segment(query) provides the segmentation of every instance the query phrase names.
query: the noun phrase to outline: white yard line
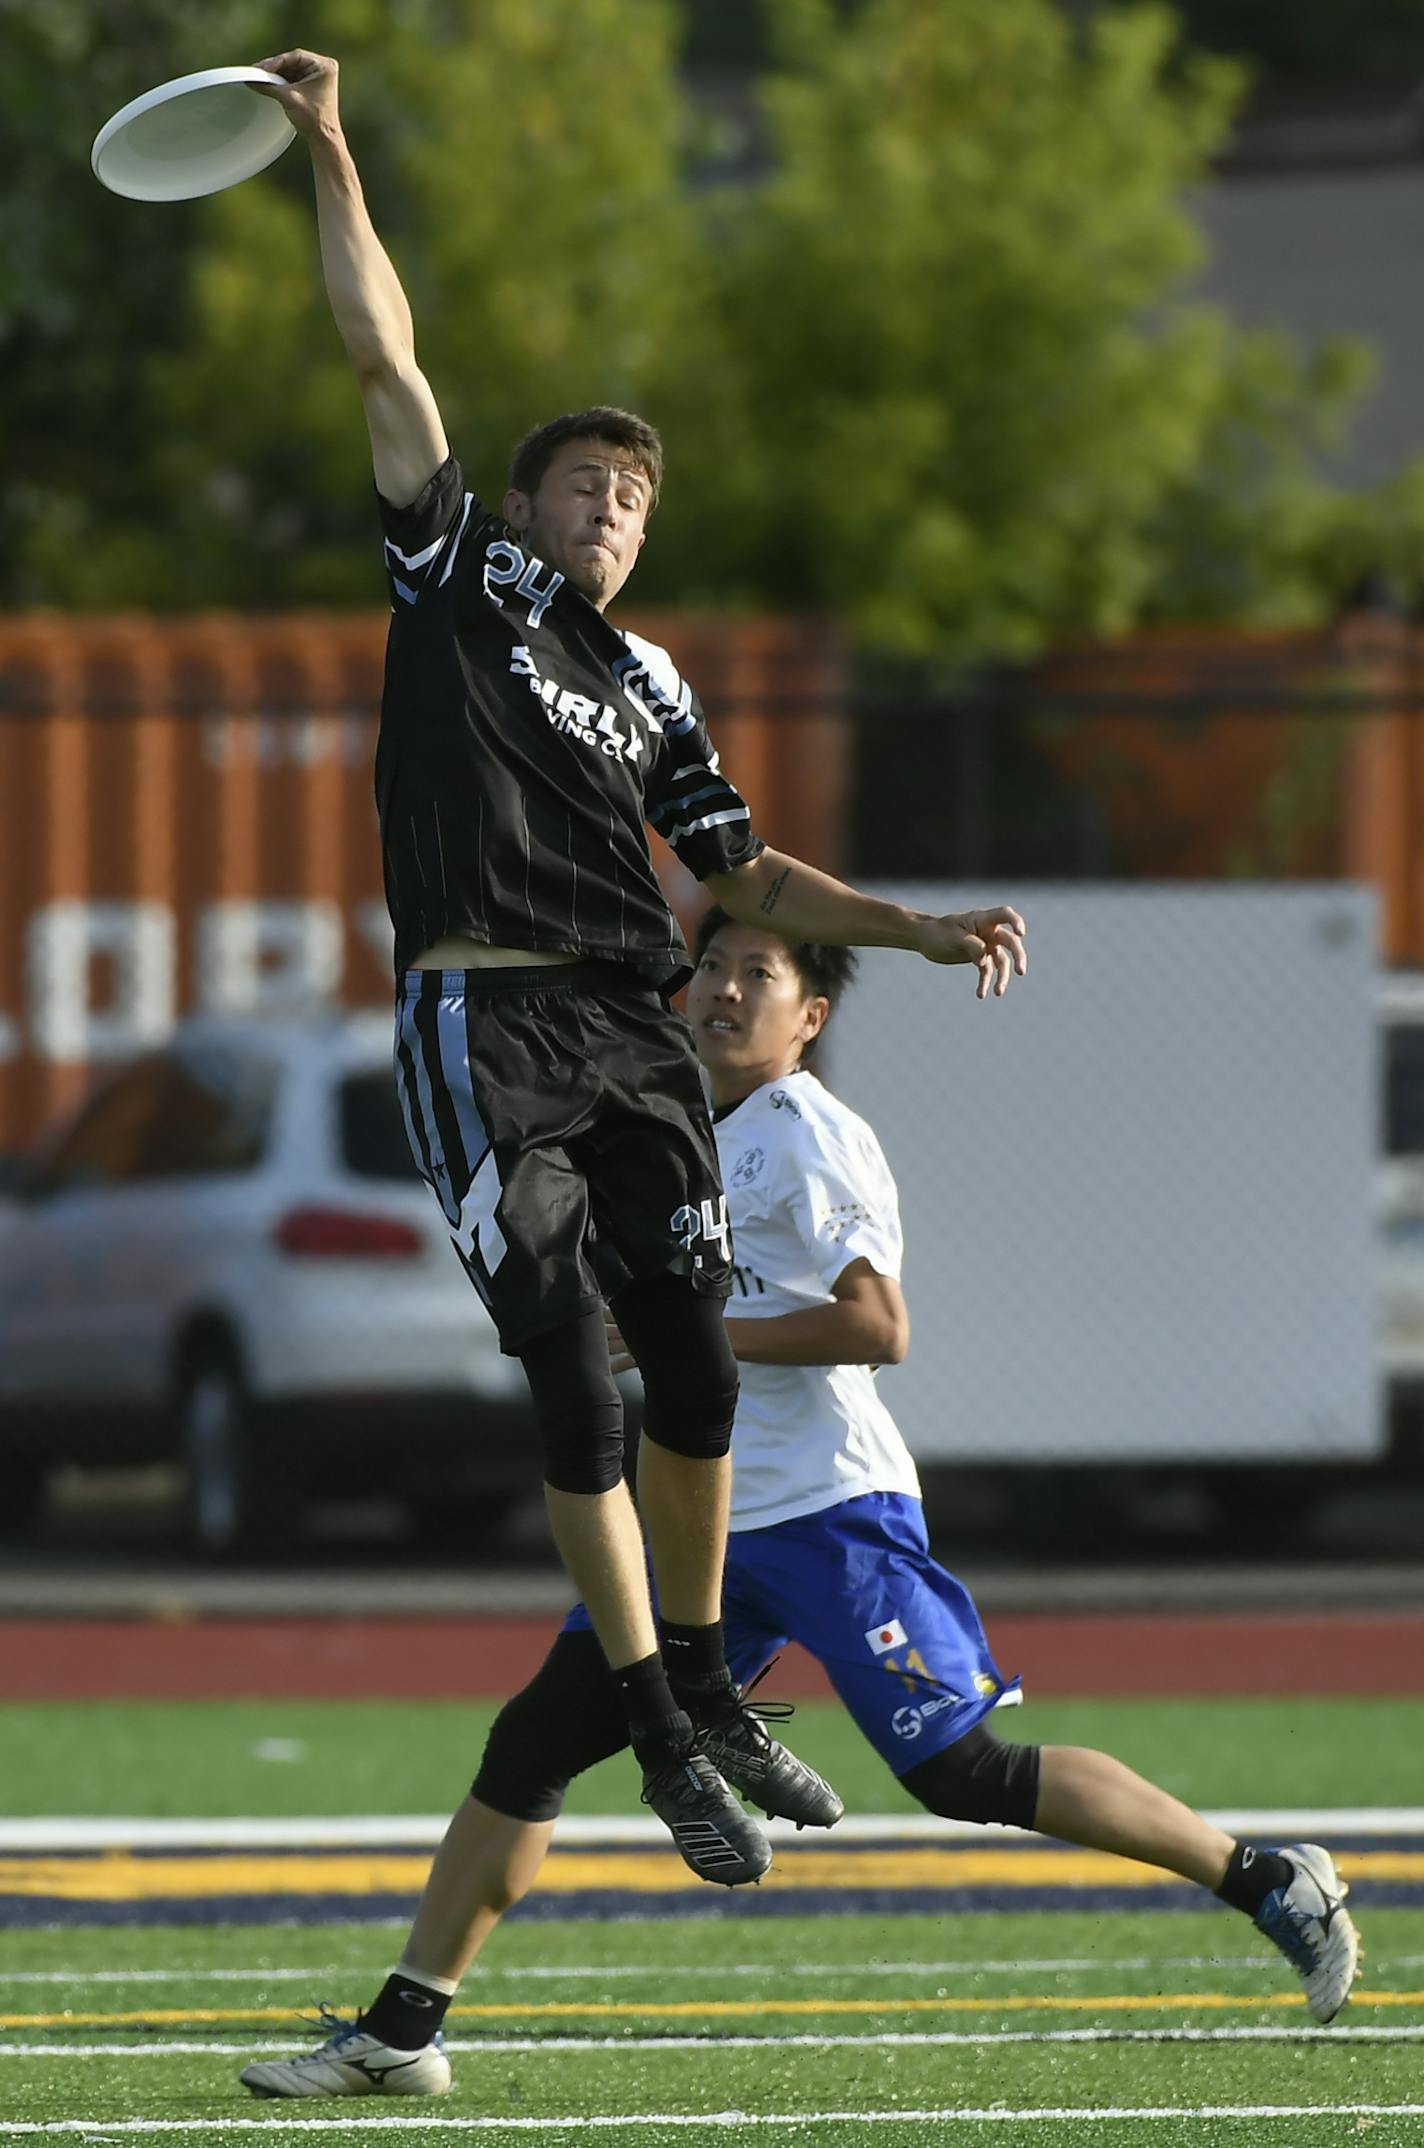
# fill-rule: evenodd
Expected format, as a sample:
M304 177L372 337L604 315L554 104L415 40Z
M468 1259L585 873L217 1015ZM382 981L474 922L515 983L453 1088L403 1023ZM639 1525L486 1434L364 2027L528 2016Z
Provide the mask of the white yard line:
M0 2122L0 2138L78 2134L98 2140L130 2135L193 2134L271 2131L342 2132L359 2123L362 2132L382 2130L472 2133L662 2129L802 2128L830 2124L886 2125L1063 2123L1096 2126L1106 2121L1246 2120L1424 2116L1424 2103L1315 2104L1309 2105L1173 2105L1126 2107L1013 2107L803 2111L751 2114L736 2110L700 2115L657 2113L590 2115L579 2113L554 2117L447 2117L363 2114L329 2118L70 2119L47 2122Z
M1424 2025L1371 2027L1255 2026L1165 2030L1093 2028L1052 2031L1017 2031L772 2035L576 2036L446 2039L445 2049L453 2055L567 2054L692 2051L924 2047L988 2047L1007 2045L1190 2044L1406 2043L1424 2041ZM130 2044L0 2043L0 2058L164 2058L178 2055L247 2058L292 2055L297 2037L245 2042L188 2039Z
M338 1976L363 1973L335 1970L329 1963L313 1969L257 1967L225 1969L121 1969L99 1970L81 1968L35 1971L0 1971L0 1987L37 1984L70 1985L152 1983L184 1985L199 1982L235 1982L259 1984L271 1981L329 1981Z
M1252 1955L1093 1957L879 1961L863 1961L853 1965L855 1976L945 1975L1079 1971L1119 1972L1125 1969L1217 1969L1229 1967L1259 1968L1262 1956ZM509 1980L570 1981L688 1977L706 1979L749 1976L778 1981L798 1977L836 1977L850 1973L849 1965L825 1962L692 1964L675 1963L488 1966L476 1972L479 1984ZM0 1970L0 1989L30 1984L76 1985L145 1983L183 1985L198 1982L232 1982L256 1985L279 1981L324 1985L373 1972L328 1963L309 1968L251 1966L223 1969L74 1969L15 1971ZM1373 1968L1424 1966L1424 1957L1372 1955Z
M0 1819L0 1855L99 1850L115 1847L167 1849L402 1846L435 1848L449 1826L449 1815L342 1816L338 1817L167 1819L89 1816ZM1289 1841L1348 1836L1424 1836L1424 1807L1394 1807L1213 1810L1203 1816L1227 1833ZM1014 1829L955 1822L919 1812L852 1816L839 1822L834 1832L834 1841L939 1840L986 1842L1033 1839ZM564 1818L559 1823L557 1842L570 1846L663 1844L667 1838L662 1824L651 1815ZM763 1826L771 1841L811 1844L789 1821L767 1821Z

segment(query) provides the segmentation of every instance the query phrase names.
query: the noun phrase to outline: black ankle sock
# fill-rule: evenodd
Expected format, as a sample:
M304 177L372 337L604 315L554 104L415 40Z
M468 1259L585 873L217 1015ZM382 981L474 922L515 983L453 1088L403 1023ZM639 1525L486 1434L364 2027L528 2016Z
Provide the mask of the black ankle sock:
M652 1722L676 1714L678 1705L673 1696L662 1658L655 1654L617 1669L613 1673L630 1724Z
M692 1724L674 1696L661 1657L654 1655L617 1670L613 1674L622 1698L629 1725L630 1744L644 1770L664 1763L687 1749L692 1737Z
M370 2010L360 2017L360 2027L383 2043L400 2050L416 2050L430 2042L441 2027L451 1996L440 1992L411 1975L397 1971L390 1975Z
M1222 1881L1216 1890L1217 1895L1230 1906L1254 1917L1269 1893L1290 1884L1294 1869L1288 1860L1277 1852L1247 1844L1237 1843Z
M663 1717L630 1720L629 1737L634 1754L645 1774L687 1754L692 1746L694 1727L691 1716L675 1707L672 1713Z
M731 1682L726 1664L723 1626L720 1620L705 1626L682 1625L664 1620L661 1625L663 1656L671 1686L679 1693L712 1691Z

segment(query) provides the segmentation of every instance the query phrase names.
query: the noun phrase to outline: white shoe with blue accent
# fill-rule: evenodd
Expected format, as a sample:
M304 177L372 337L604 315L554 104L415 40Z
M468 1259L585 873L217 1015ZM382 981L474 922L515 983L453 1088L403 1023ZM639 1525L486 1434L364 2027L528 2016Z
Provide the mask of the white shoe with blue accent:
M1291 1882L1268 1895L1255 1916L1255 1926L1279 1948L1303 1979L1309 2009L1316 2021L1329 2024L1346 2004L1361 1961L1359 1934L1343 1904L1348 1890L1327 1850L1317 1844L1282 1846L1278 1853L1295 1868Z
M448 2094L452 2084L451 2068L440 2037L414 2051L388 2047L353 2023L341 2020L323 2006L320 2025L332 2032L317 2050L291 2060L253 2063L242 2071L239 2078L255 2096L273 2098L384 2095L423 2096Z

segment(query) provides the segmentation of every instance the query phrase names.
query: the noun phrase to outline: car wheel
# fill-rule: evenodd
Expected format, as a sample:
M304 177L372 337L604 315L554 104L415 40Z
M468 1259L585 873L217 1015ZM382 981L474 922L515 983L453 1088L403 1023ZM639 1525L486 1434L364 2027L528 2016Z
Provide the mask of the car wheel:
M230 1360L213 1356L194 1362L185 1372L178 1403L180 1443L186 1478L186 1509L189 1540L194 1549L208 1556L222 1558L270 1541L275 1534L274 1515L248 1400L238 1369Z

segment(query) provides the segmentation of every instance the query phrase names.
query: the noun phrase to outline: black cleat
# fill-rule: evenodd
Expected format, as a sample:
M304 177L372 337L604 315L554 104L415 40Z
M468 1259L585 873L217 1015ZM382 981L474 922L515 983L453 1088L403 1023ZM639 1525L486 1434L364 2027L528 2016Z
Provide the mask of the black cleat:
M766 1719L783 1721L794 1712L790 1703L750 1704L741 1688L731 1684L711 1696L684 1698L698 1728L697 1744L727 1782L769 1817L790 1819L798 1826L832 1827L844 1814L844 1802L825 1780L772 1737L765 1726Z
M771 1865L771 1850L756 1822L743 1808L703 1751L700 1738L687 1752L659 1762L645 1770L642 1800L667 1826L685 1862L698 1877L730 1887L760 1880Z

